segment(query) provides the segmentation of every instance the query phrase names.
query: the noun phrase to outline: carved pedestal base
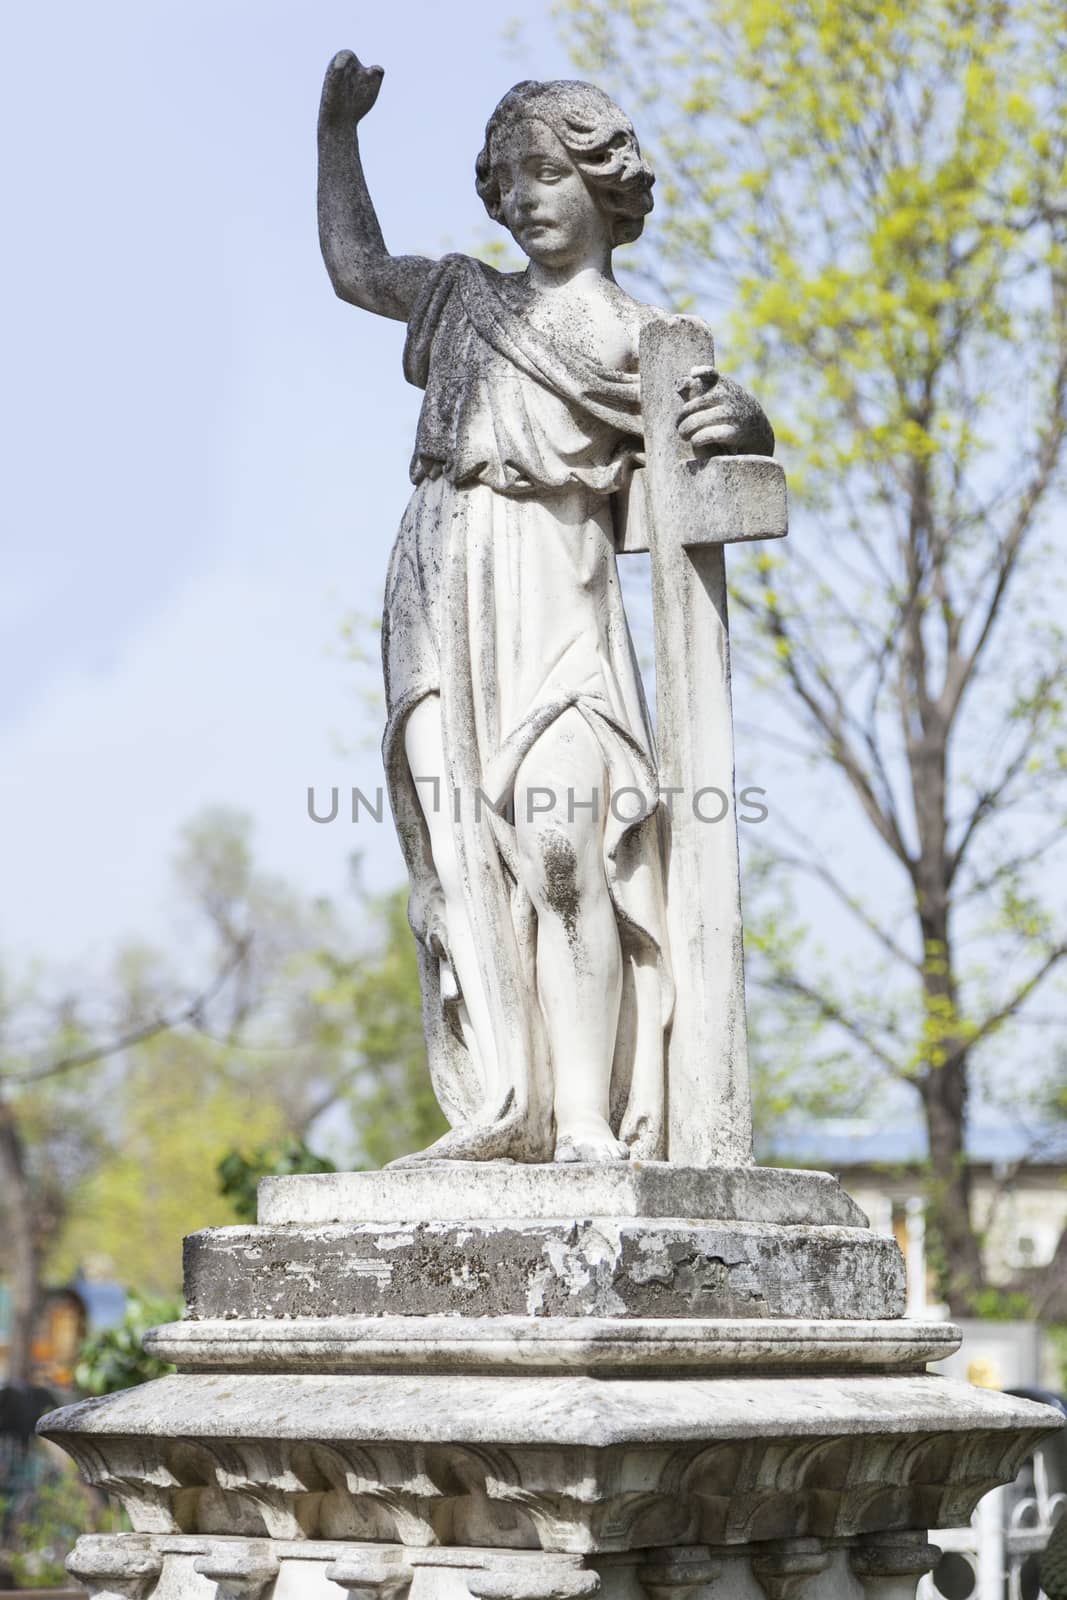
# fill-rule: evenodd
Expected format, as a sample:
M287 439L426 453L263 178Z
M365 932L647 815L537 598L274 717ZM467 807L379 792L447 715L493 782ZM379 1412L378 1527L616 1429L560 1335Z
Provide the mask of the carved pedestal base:
M73 1575L86 1585L93 1600L142 1600L151 1592L160 1600L262 1600L271 1590L276 1600L527 1600L707 1600L911 1600L919 1576L933 1565L939 1553L920 1536L899 1536L889 1545L877 1537L854 1541L800 1539L722 1548L685 1546L600 1557L536 1551L502 1551L476 1547L404 1547L398 1545L127 1534L83 1537L68 1564Z
M441 1229L427 1213L453 1173L399 1174L370 1174L320 1188L296 1178L288 1199L273 1186L270 1225L197 1236L187 1258L194 1317L150 1336L153 1350L179 1366L175 1376L46 1417L40 1430L70 1451L88 1478L126 1504L135 1533L80 1541L70 1568L94 1593L134 1600L407 1600L578 1600L599 1591L608 1600L905 1600L933 1559L924 1530L965 1520L983 1492L1013 1477L1022 1458L1060 1419L1047 1409L926 1374L925 1362L955 1346L951 1329L901 1320L899 1260L830 1184L763 1172L735 1179L657 1169L548 1178L539 1191L528 1169L516 1174L524 1218L500 1168L454 1179L502 1211ZM471 1281L493 1279L480 1299L499 1315L462 1314ZM846 1318L833 1315L836 1286L849 1277ZM302 1219L307 1194L330 1214ZM731 1214L758 1202L758 1222Z

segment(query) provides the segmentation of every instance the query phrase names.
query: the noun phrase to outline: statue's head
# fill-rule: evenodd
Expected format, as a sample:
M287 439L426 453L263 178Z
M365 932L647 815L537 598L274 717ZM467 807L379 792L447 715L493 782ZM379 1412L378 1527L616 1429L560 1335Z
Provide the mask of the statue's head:
M527 230L519 217L515 186L526 176L533 198L526 201L532 212L542 200L546 217L553 208L547 191L551 185L576 187L576 174L602 220L611 247L637 240L652 205L653 172L643 158L632 124L610 97L595 86L579 81L558 80L545 82L527 81L517 84L500 100L487 125L484 146L476 161L476 186L490 216L510 229L527 254L537 255L540 241L546 250L553 223L547 220L538 241L536 220Z

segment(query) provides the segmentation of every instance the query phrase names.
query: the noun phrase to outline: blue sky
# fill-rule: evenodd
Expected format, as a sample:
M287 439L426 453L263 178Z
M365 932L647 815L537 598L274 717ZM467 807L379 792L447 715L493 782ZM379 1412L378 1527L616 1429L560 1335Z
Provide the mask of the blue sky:
M408 492L407 466L420 395L401 378L402 327L357 312L334 299L319 258L314 224L315 118L322 71L341 46L387 68L381 99L365 128L364 155L388 242L431 254L484 237L489 224L473 189L473 163L489 111L518 77L565 75L568 63L538 0L361 6L333 0L199 0L5 6L0 27L0 114L10 170L2 301L7 313L2 430L10 449L4 493L4 575L0 604L0 960L20 966L37 956L77 971L131 934L165 934L173 898L168 868L177 828L202 805L224 802L253 812L261 861L315 893L343 893L348 854L364 846L371 883L398 882L402 867L390 828L316 827L305 816L306 786L356 783L371 793L380 780L375 728L340 652L345 614L377 611L388 553Z

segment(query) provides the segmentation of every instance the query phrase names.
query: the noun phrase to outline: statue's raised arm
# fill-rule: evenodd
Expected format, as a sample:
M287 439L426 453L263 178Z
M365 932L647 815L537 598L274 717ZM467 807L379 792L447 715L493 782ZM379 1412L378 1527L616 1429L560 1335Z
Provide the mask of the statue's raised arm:
M384 74L380 66L365 67L350 50L335 54L326 72L321 99L318 126L319 169L318 210L320 245L329 276L339 297L368 311L405 321L432 262L422 257L389 255L366 182L359 150L358 125L375 104Z

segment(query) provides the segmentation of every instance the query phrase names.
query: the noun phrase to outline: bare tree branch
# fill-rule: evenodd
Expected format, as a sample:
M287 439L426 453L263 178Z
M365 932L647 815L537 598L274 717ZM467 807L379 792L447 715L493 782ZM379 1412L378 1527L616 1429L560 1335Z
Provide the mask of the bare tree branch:
M922 970L922 963L910 955L866 910L861 903L841 882L823 860L814 855L803 857L778 852L775 858L783 864L812 875L833 893L838 900L894 959L918 972Z
M35 1083L50 1079L120 1053L159 1034L187 1024L197 1025L207 1007L244 962L251 944L251 935L237 939L226 960L210 984L190 1002L172 1013L162 1015L99 1044L54 1060L43 1066L20 1073L7 1073L2 1075L4 1082L19 1085Z
M898 1061L863 1028L852 1013L847 1012L827 995L823 994L793 973L775 971L770 977L766 986L802 999L813 1008L822 1020L839 1027L856 1041L896 1078L908 1080Z
M1039 443L1034 470L999 549L993 572L993 587L979 624L975 640L969 651L956 655L947 667L940 710L950 726L991 637L1026 539L1034 525L1038 511L1055 478L1067 435L1067 348L1062 348L1054 379L1048 419Z
M1058 820L1054 827L1041 836L1032 846L1009 857L996 865L992 871L980 878L976 878L957 891L955 899L960 903L982 897L1003 880L1046 858L1050 850L1056 846L1064 843L1064 821Z
M967 1048L972 1048L992 1033L1019 1009L1045 979L1067 955L1067 943L1063 943L1049 951L1039 967L1016 990L1012 997L987 1016L977 1028L967 1034Z
M812 685L806 681L797 659L799 645L779 606L765 596L764 607L742 598L742 604L761 621L774 641L781 646L781 662L795 693L822 735L825 751L845 775L877 832L910 875L914 875L914 863L906 847L895 812L882 804L848 734L848 713L836 688L826 676L818 679L830 702L829 708L821 702Z

